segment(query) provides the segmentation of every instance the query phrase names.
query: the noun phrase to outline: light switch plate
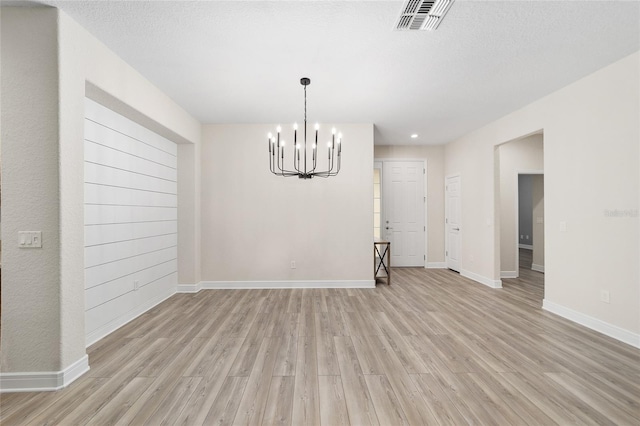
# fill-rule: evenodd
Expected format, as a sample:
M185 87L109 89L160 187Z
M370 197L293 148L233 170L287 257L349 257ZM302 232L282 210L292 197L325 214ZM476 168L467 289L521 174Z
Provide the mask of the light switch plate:
M19 231L19 248L42 248L42 231Z

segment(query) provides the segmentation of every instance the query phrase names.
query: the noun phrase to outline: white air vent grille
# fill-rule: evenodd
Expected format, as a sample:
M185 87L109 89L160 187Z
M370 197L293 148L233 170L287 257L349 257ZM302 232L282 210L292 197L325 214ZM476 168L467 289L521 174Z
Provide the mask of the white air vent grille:
M454 0L407 0L402 10L396 26L396 30L435 30L438 26L451 6Z

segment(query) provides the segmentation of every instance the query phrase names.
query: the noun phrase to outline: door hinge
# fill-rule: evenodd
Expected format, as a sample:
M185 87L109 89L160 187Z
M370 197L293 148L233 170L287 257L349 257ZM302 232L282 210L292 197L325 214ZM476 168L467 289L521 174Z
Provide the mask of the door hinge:
M426 174L426 169L423 168L423 174Z
M449 218L445 219L445 223L448 223L448 219Z
M426 202L426 197L427 196L423 197L423 202Z
M424 255L424 260L426 260L426 255Z
M446 250L445 255L448 256L448 251L447 252Z
M426 231L426 226L423 226L423 231Z

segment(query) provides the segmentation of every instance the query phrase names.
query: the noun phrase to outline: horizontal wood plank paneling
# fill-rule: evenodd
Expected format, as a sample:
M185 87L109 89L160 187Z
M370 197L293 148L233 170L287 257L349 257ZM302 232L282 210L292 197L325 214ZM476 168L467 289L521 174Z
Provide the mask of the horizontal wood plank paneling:
M177 209L172 208L145 206L137 206L85 205L85 217L86 225L95 225L113 223L124 223L167 220L177 220Z
M178 274L174 272L142 286L136 291L130 290L111 300L109 300L86 311L85 322L85 329L87 334L108 323L115 320L131 311L135 310L137 306L141 305L159 295L166 294L175 284Z
M173 234L177 232L177 225L175 220L170 221L153 221L118 224L106 224L85 226L85 246L88 247L125 241L148 238L161 235Z
M97 245L85 248L85 267L89 268L107 263L125 259L131 257L144 255L144 254L168 248L177 246L177 233L170 233L170 234L151 237L125 241L109 244Z
M99 184L158 192L173 194L177 194L177 182L174 180L116 168L101 164L85 162L85 181L95 184Z
M174 143L90 100L86 100L85 135L84 149L85 161L84 173L85 191L85 332L87 336L112 324L122 325L123 320L158 298L165 295L177 286L177 148Z

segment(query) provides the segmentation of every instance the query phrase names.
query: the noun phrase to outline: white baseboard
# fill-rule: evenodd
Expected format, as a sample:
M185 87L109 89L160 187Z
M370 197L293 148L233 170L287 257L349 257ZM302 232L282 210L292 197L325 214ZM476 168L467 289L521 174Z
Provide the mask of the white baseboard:
M145 303L138 306L132 310L91 332L85 337L86 348L121 327L167 299L175 294L176 292L175 288L168 292L155 298L150 300Z
M426 266L426 268L431 269L446 269L447 267L447 266L446 262L428 262Z
M375 288L375 280L321 280L295 281L291 281L204 281L200 283L202 289L278 289L301 288Z
M201 289L202 282L198 282L200 283L190 284L178 284L176 293L196 293L200 291Z
M531 267L532 270L535 271L543 273L545 272L544 267L544 265L542 265L532 264Z
M84 356L62 371L46 372L34 372L0 373L0 393L17 392L29 392L52 391L58 390L67 386L89 370L88 354Z
M460 275L490 287L493 288L502 288L502 280L494 280L480 275L466 270L460 269Z
M501 278L509 279L510 278L517 278L518 276L518 272L516 271L501 271Z
M519 244L519 248L530 250L533 250L533 246L532 245L524 244Z
M640 348L640 335L590 316L544 299L543 302L543 309L591 329L637 348Z

